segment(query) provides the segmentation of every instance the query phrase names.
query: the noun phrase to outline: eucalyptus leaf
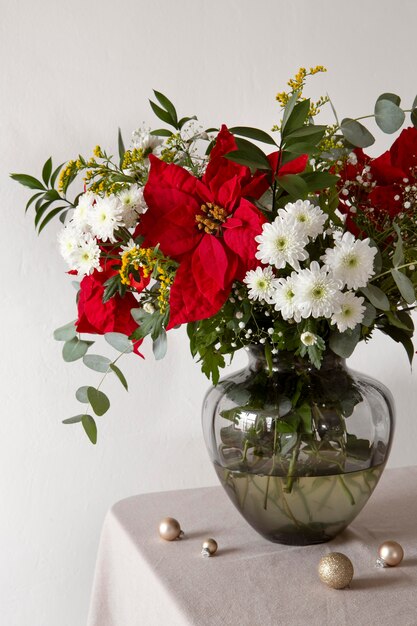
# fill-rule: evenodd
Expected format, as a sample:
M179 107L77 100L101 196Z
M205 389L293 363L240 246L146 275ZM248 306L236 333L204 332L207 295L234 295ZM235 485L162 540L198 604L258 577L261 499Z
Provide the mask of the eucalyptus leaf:
M59 328L54 331L53 336L55 340L60 341L68 341L76 337L76 333L75 320L74 320Z
M403 110L396 105L393 101L386 99L379 99L376 103L374 112L375 116L375 120L377 124L382 131L388 134L391 134L397 131L403 125L405 118L405 114Z
M86 355L83 359L84 364L91 369L98 372L107 373L109 369L111 364L111 360L106 357L99 355Z
M97 427L95 421L93 417L89 415L84 415L82 418L82 424L85 431L88 437L93 444L96 444L97 440Z
M386 295L381 289L374 285L368 283L368 286L361 288L361 291L370 302L378 309L385 311L389 310L390 306L389 301Z
M110 332L103 335L108 344L117 350L122 353L129 353L133 351L133 345L127 336L121 333L115 332Z
M412 110L410 115L411 121L414 127L417 127L417 108L416 108Z
M157 338L153 342L153 353L156 360L160 360L165 356L167 349L167 334L163 328Z
M329 342L329 346L334 353L343 358L347 358L351 356L359 341L360 337L360 324L357 324L353 330L347 330L342 333L336 330L331 332Z
M78 401L85 404L89 402L87 391L89 387L90 386L82 386L77 389L75 394Z
M114 372L121 383L126 390L127 392L128 390L128 384L126 379L124 375L120 369L113 363L110 363L110 369Z
M64 424L72 424L81 422L84 416L85 415L81 414L66 419L61 422Z
M396 105L397 106L399 106L401 102L401 98L397 95L392 93L387 92L380 95L377 101L386 100L390 101Z
M101 416L105 414L108 410L110 406L110 402L108 398L104 393L97 389L93 387L88 387L87 392L88 400L92 408L96 415Z
M365 309L363 318L361 323L365 326L370 327L374 321L377 313L375 307L369 302L365 301L364 304Z
M64 343L62 353L64 361L68 362L72 362L81 358L83 358L86 353L92 342L85 341L74 337Z
M416 301L416 296L413 284L409 278L405 274L399 270L394 268L390 271L398 288L401 294L401 295L408 304L414 304Z
M373 136L361 123L356 120L349 118L344 118L341 123L340 128L346 140L351 144L356 147L365 148L371 146L375 141Z

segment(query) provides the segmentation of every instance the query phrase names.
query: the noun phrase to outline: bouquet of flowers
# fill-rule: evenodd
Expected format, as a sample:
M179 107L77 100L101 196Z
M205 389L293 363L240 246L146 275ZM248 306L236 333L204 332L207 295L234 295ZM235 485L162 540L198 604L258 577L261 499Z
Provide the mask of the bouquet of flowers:
M326 350L347 358L359 342L368 340L376 328L403 345L411 362L413 355L411 310L416 306L417 256L417 100L410 108L412 126L403 130L390 149L375 159L363 152L375 139L359 119L343 118L340 122L328 97L313 102L303 94L307 77L326 70L320 66L308 70L301 68L286 91L276 95L283 117L269 132L244 126L203 129L195 116L180 117L171 101L158 91L150 105L164 128L135 130L127 150L119 130L118 157L111 156L98 145L89 159L81 156L54 169L51 158L46 161L40 179L24 174L12 174L13 179L35 191L26 206L35 208L35 225L40 232L56 215L62 221L58 245L72 275L76 276L78 319L54 331L56 340L63 341L63 357L67 362L82 359L87 367L106 374L113 372L127 390L128 385L117 361L127 352L140 353L141 342L149 335L157 360L165 356L168 331L187 323L192 356L199 358L203 372L216 384L227 357L243 347L259 344L271 369L274 355L285 350L319 368ZM93 444L97 440L97 427L92 413L103 415L111 404L99 385L78 388L76 398L88 406L79 414L63 423L81 423ZM401 108L399 96L386 92L377 99L373 116L381 131L394 134L404 124L406 111ZM114 360L89 352L93 342L82 335L100 335L119 352ZM317 117L327 105L332 108L336 121L331 125L317 123ZM67 194L75 187L73 200Z

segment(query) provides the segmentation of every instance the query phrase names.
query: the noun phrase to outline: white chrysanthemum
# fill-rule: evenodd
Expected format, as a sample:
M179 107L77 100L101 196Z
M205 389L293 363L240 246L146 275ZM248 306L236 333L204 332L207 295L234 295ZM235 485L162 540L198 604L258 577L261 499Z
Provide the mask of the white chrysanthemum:
M301 342L306 346L312 346L316 344L317 342L317 335L309 331L306 331L301 334Z
M273 302L275 305L275 309L280 312L282 317L284 320L293 319L298 323L301 319L301 313L295 303L295 292L296 272L292 272L290 277L278 279L273 296Z
M247 286L249 299L254 300L263 300L270 303L274 292L274 288L277 282L275 276L271 267L261 268L263 267L258 267L254 270L248 271L243 281Z
M71 221L58 234L58 241L60 252L62 256L68 265L72 268L73 259L73 255L77 248L79 243L80 238L80 234Z
M337 325L338 331L343 332L348 329L352 329L363 320L365 308L362 304L365 298L355 296L354 292L348 291L350 292L343 293L339 295L338 303L339 305L338 310L332 315L331 322Z
M295 281L295 305L300 309L302 318L307 318L311 316L315 318L323 317L328 318L332 316L338 305L338 299L340 292L340 281L336 280L327 270L326 267L320 267L319 262L313 261L310 265L310 269L304 269L299 272Z
M88 232L90 229L90 224L89 222L90 216L96 197L93 193L88 191L80 196L78 202L77 206L74 211L72 219L74 226L78 229L83 232Z
M90 220L91 230L94 236L103 241L115 241L114 233L116 229L124 225L122 217L122 205L116 195L109 195L111 196L98 197L95 204L90 213Z
M160 146L164 142L161 138L155 135L151 135L151 129L149 128L142 127L135 130L132 134L131 144L133 148L137 149L141 149L145 152L154 152L156 148Z
M126 189L120 192L118 196L122 206L122 219L126 228L133 228L137 224L140 214L142 214L148 209L145 200L144 201L143 187L140 187L136 184L132 184L129 189Z
M327 219L327 215L317 206L314 205L307 200L298 200L294 203L287 203L284 208L279 210L278 213L285 221L289 220L293 220L300 225L302 231L309 237L314 239L323 232L324 225Z
M79 275L91 274L96 269L101 271L100 262L100 249L95 238L88 234L79 242L79 244L72 255L72 269L76 270Z
M262 228L262 234L255 237L255 239L259 244L255 257L264 263L272 265L279 269L284 268L287 263L295 269L299 269L299 261L307 260L308 254L305 248L309 240L303 231L301 226L295 222L287 223L279 216L273 222L264 224Z
M375 256L377 252L376 248L369 245L369 239L357 240L352 233L346 231L340 240L335 240L334 248L327 248L324 255L321 258L329 269L331 269L334 277L339 280L350 289L356 289L366 286L370 277L374 274L373 264Z

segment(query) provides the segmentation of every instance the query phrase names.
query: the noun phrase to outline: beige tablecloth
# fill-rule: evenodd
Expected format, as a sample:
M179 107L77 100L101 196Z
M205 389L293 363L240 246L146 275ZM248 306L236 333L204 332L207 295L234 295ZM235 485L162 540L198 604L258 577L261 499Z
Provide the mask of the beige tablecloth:
M102 533L92 594L88 626L345 626L417 626L417 467L386 471L368 504L346 532L329 543L308 547L293 547L270 543L261 537L242 519L220 487L187 490L134 496L119 502L107 514ZM321 557L329 551L341 551L348 555L354 564L355 576L350 588L339 591L328 588L318 580L317 565ZM398 540L405 549L405 559L398 568L376 569L374 565L379 544L386 539ZM165 516L178 518L187 535L182 540L169 543L159 539L158 522ZM200 554L202 540L209 535L217 539L220 549L215 557L203 559Z

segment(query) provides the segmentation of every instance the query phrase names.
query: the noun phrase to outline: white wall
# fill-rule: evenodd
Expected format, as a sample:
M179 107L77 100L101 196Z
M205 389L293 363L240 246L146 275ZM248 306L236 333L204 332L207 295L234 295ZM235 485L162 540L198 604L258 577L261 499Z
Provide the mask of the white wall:
M2 64L0 94L1 293L0 548L0 622L8 626L79 626L85 623L96 551L103 517L112 503L133 493L210 485L216 480L207 458L200 430L200 406L207 382L189 356L185 332L171 332L168 358L159 363L130 357L124 366L132 390L127 395L116 380L107 388L114 407L100 422L98 446L92 447L79 427L61 426L61 420L79 411L73 394L77 387L96 378L78 363L68 366L61 360L60 347L51 337L52 329L74 318L74 293L55 248L56 226L49 227L39 239L34 233L31 214L24 218L25 191L7 178L10 171L39 173L40 164L52 153L58 163L81 153L88 154L97 142L114 150L118 124L126 136L144 120L154 123L146 101L155 87L170 96L183 114L198 113L203 123L214 126L223 121L269 128L279 115L274 96L301 65L325 64L330 72L311 83L313 96L328 90L342 116L370 113L376 96L386 90L400 93L408 105L415 96L416 23L417 7L414 1L371 0L359 3L336 0L252 0L125 0L115 3L105 0L58 3L48 0L1 0L0 47ZM411 375L401 348L380 336L367 347L361 346L350 364L384 381L393 391L398 406L398 427L390 465L417 464L416 375Z

